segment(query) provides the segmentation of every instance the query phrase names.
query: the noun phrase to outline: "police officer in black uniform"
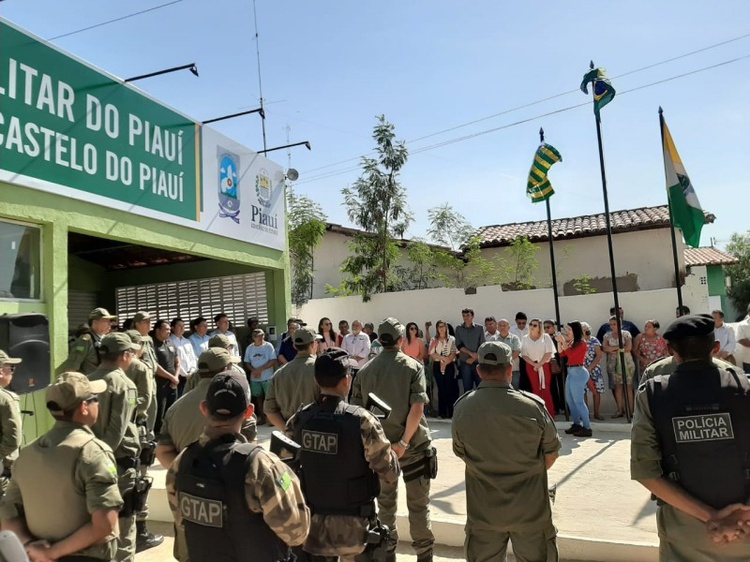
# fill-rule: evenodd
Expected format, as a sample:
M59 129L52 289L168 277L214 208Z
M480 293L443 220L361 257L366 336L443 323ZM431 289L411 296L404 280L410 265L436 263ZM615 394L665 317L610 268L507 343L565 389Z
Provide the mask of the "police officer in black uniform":
M342 349L330 348L315 360L314 375L322 393L315 402L301 409L287 423L287 435L301 445L301 478L304 495L312 514L311 529L303 548L315 560L354 561L369 544L368 553L373 560L372 552L379 552L383 561L386 555L388 531L377 522L375 502L380 490L380 479L392 483L397 482L400 472L398 460L377 418L364 408L347 404L346 400L351 384L351 370L348 353Z
M678 366L672 375L658 375L642 384L636 397L631 444L631 478L638 481L658 498L657 524L660 538L660 559L664 561L723 560L750 560L750 541L738 541L742 534L740 521L750 514L742 505L750 496L750 382L740 370L719 368L711 362L712 353L718 344L714 339L714 320L708 315L681 316L669 326L664 334ZM716 542L731 542L720 545Z

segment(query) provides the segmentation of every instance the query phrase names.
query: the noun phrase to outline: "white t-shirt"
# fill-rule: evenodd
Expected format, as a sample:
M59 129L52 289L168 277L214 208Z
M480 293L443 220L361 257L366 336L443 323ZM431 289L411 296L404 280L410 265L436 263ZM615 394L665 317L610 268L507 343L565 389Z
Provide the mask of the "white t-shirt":
M748 317L736 325L735 332L737 344L736 345L734 355L738 363L750 363L750 348L746 347L739 343L740 339L750 338L750 317Z
M529 357L532 361L539 362L547 352L554 355L555 351L555 347L551 338L548 334L544 334L539 339L535 341L527 334L521 340L521 355Z

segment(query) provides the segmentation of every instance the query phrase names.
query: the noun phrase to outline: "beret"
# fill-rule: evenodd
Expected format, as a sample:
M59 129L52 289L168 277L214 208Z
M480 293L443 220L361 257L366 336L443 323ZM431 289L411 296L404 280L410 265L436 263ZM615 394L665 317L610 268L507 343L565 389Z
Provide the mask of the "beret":
M664 338L669 341L698 336L707 336L713 333L715 328L713 317L706 314L694 314L680 317L674 321L668 326L663 334Z

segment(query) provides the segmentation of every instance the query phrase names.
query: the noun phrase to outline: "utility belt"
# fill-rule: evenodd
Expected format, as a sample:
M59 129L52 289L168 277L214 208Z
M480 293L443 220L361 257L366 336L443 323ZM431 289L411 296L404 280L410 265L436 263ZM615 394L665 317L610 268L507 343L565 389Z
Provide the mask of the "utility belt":
M374 501L371 501L367 504L347 509L345 508L332 508L328 509L324 508L318 508L312 505L309 505L312 515L341 515L368 518L373 518L377 512Z
M402 467L402 472L404 483L409 482L422 477L429 479L436 479L438 470L437 450L433 447L429 447L424 453L423 458L409 465Z
M137 470L140 468L141 462L139 457L121 457L115 459L117 465L124 470L134 469Z
M391 530L388 526L381 523L377 518L373 518L367 531L364 554L368 562L385 562L387 556L389 539L391 534Z
M123 495L124 504L119 513L119 518L130 517L143 511L146 507L148 494L153 484L153 478L140 476L136 478L134 487Z

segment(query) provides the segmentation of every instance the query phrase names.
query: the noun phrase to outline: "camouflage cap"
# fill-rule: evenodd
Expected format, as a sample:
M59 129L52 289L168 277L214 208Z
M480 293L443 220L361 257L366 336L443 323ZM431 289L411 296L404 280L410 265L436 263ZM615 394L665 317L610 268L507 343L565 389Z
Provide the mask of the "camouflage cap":
M13 365L21 363L23 359L10 357L4 350L0 350L0 365L9 364Z
M226 349L219 347L212 347L202 353L198 359L198 372L205 373L213 372L218 373L223 371L228 368L232 363L236 364L240 362L239 358L231 355Z
M394 345L400 337L402 337L404 333L404 327L399 320L393 317L389 317L382 321L378 328L379 339L383 345Z
M85 375L75 372L66 372L59 376L55 382L47 388L46 397L47 400L46 405L48 409L53 416L58 416L71 411L77 407L81 402L103 392L107 389L107 382L103 380L90 381Z
M294 345L308 345L316 341L322 340L324 337L317 333L314 329L305 327L306 328L300 328L295 332L293 342Z
M142 321L151 320L151 316L150 313L143 311L137 311L133 317L133 324L138 323Z
M478 350L478 363L485 365L499 365L510 364L512 361L512 349L505 343L494 341L483 343Z
M116 315L112 315L104 308L99 307L94 309L89 315L88 320L111 319L116 319L117 317Z
M140 349L140 346L133 342L132 338L128 335L120 332L106 334L102 339L99 348L102 353L119 353L130 350L131 351L136 351Z
M215 348L213 347L228 349L233 345L229 338L224 334L218 333L220 334L216 334L209 339L208 344L209 348Z
M124 333L131 338L132 342L138 344L150 340L149 336L142 335L139 331L135 330L128 330L124 332Z

